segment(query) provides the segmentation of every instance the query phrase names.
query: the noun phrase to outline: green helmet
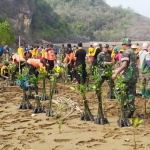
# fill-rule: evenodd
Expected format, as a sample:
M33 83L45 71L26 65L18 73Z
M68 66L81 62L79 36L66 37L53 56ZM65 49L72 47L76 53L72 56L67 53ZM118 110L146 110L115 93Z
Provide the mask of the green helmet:
M129 38L125 38L122 40L122 44L132 45L131 44L131 40Z

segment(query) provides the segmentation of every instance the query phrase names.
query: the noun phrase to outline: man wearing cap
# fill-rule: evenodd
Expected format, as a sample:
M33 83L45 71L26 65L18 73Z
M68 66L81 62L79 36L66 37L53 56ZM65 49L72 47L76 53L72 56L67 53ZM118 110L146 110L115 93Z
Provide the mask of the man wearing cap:
M99 69L99 73L102 79L101 81L101 85L105 80L108 82L110 92L107 92L110 94L107 94L107 98L112 99L114 99L114 91L113 93L114 84L113 80L107 75L107 69L108 67L112 67L111 57L109 53L108 52L109 45L107 44L105 44L101 47L103 47L102 52L98 54L97 59L97 61Z
M123 54L122 55L122 60L121 58L122 63L121 68L120 66L112 76L112 79L116 79L117 75L121 73L122 72L123 83L124 83L126 88L125 91L125 96L126 100L124 108L124 112L126 117L128 118L132 118L133 116L133 114L136 108L135 107L135 101L136 85L137 81L136 64L136 59L137 59L136 55L132 49L131 48L131 40L127 38L124 38L122 42L122 46L124 50ZM116 92L116 98L118 97Z
M143 43L142 48L142 49L139 53L140 66L140 70L142 74L142 89L141 87L142 98L145 98L146 94L146 87L148 83L148 81L150 77L150 53L148 51L149 45L147 43Z

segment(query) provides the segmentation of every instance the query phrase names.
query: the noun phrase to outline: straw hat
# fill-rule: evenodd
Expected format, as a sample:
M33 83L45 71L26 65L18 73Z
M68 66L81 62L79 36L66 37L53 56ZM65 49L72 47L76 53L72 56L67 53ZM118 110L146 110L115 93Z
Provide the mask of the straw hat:
M131 47L133 49L137 49L137 47L134 43Z

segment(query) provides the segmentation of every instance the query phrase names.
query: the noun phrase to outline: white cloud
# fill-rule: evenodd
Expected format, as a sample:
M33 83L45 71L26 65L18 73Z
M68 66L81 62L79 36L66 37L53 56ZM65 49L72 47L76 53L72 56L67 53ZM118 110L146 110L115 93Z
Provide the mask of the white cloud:
M136 12L140 14L145 16L150 17L150 7L149 9L150 4L150 0L105 0L109 5L113 6L117 6L122 5L123 8L126 8L130 7L131 8Z

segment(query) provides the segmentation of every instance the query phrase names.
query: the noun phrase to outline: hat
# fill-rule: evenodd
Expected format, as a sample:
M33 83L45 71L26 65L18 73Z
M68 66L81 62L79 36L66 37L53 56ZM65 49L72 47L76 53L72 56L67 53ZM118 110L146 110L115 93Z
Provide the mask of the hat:
M107 44L103 44L102 47L105 48L109 48L109 45Z
M94 43L93 46L98 46L98 43Z
M143 43L142 48L144 49L148 49L149 46L148 43Z
M120 52L124 52L124 50L122 49L120 50L118 51Z
M137 47L134 43L131 47L131 48L136 49L137 49Z
M122 45L131 45L131 40L128 38L124 38L122 41Z

